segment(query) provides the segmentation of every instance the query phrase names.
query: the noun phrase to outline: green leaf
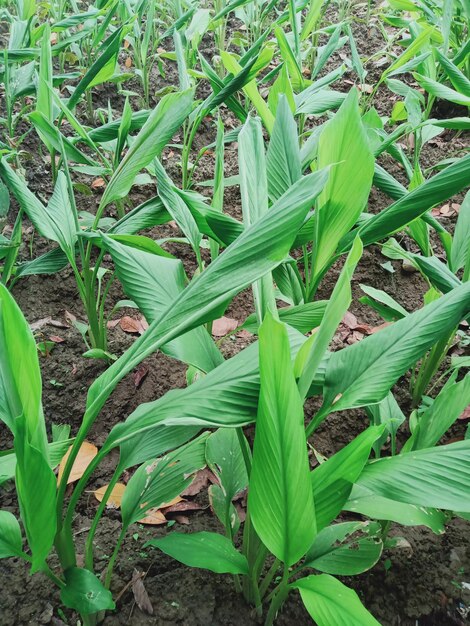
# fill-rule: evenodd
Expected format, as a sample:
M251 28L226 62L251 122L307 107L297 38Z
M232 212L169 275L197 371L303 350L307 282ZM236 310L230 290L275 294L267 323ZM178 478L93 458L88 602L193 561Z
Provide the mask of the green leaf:
M237 434L235 429L221 428L209 436L206 446L206 459L209 467L217 477L222 487L227 500L231 501L237 493L241 491L247 486L248 480L244 459Z
M301 579L290 586L299 590L305 607L318 626L375 626L380 626L379 622L365 609L356 593L331 576L326 574L316 576L312 575Z
M250 484L248 507L255 530L266 547L287 566L294 564L305 554L312 542L316 532L315 514L304 428L303 407L293 373L290 348L287 333L284 325L276 321L268 314L260 329L260 377L261 383Z
M470 512L470 439L438 447L410 452L373 461L366 466L356 484L368 489L377 495L401 502L427 507L439 508L466 512Z
M454 87L458 92L470 98L470 81L449 58L442 53L437 47L435 53L441 65Z
M284 260L303 221L313 201L325 183L327 173L323 171L302 178L272 206L269 212L248 228L201 274L175 299L162 316L151 324L148 330L112 365L91 386L88 395L85 423L94 419L111 392L124 375L135 367L146 357L176 337L207 321L217 318L232 297L271 270Z
M114 73L124 28L120 27L114 32L103 45L106 46L103 52L89 68L81 80L75 88L73 94L67 103L70 110L74 109L83 93L94 86L108 80Z
M361 522L346 522L326 527L318 534L312 546L306 555L303 567L310 567L328 574L347 576L360 574L372 568L380 558L383 548L383 544L380 538L381 527L379 523Z
M192 88L188 90L164 96L150 115L116 170L105 190L100 203L102 208L114 201L126 196L133 184L137 174L157 157L187 117L191 111L194 94Z
M424 526L429 527L435 534L443 534L445 530L445 524L446 518L444 513L433 508L427 508L411 504L407 504L383 497L359 485L354 485L349 497L344 506L344 510L359 514L364 515L373 519L389 520L405 526Z
M68 193L67 181L64 172L59 172L53 194L46 206L29 190L25 182L17 175L4 158L0 162L0 173L15 195L20 205L39 233L47 239L57 242L69 258L74 255L74 248L76 240L76 227Z
M341 511L348 497L354 483L360 475L370 455L371 449L374 443L382 434L385 426L371 426L358 436L351 442L311 472L312 489L314 494L317 529L322 529L330 523Z
M332 406L337 410L365 406L378 402L384 398L395 381L402 375L433 345L452 330L470 312L470 282L454 289L437 300L354 345L333 353L328 363L324 388L324 408L330 410Z
M171 180L166 173L163 167L156 158L153 163L157 180L157 185L158 193L165 207L189 241L199 262L200 260L200 253L199 246L202 238L194 218L183 198L177 193Z
M16 556L21 556L23 552L22 547L22 536L20 527L18 522L14 515L11 512L0 510L0 558L6 558Z
M184 290L185 280L184 268L180 260L170 259L133 248L122 244L113 238L103 236L103 241L112 258L115 265L116 273L123 287L125 294L134 301L149 323L157 319L179 295ZM201 327L192 330L161 347L163 352L185 363L193 365L206 373L223 362L223 358L206 329Z
M295 364L295 372L298 379L298 386L301 397L305 397L323 357L333 337L351 302L351 278L362 255L363 248L361 240L357 237L348 256L328 303L318 331L308 339L299 352Z
M41 570L54 542L56 530L56 478L50 467L46 455L31 444L25 417L23 415L15 419L15 433L14 446L17 460L16 469L16 487L20 508L21 516L32 555L32 573Z
M461 381L456 383L454 379L450 379L430 406L419 416L417 425L413 431L411 438L407 443L407 450L416 450L425 448L429 448L437 444L440 439L458 418L470 403L470 372Z
M140 453L134 444L135 439L144 438L152 428L161 430L161 425L192 425L199 429L203 426L215 427L226 426L232 427L245 425L255 420L258 403L259 390L258 343L257 341L186 388L172 390L156 401L140 405L125 422L117 424L112 430L105 444L107 449L123 443L135 455ZM306 338L292 329L289 334L293 356ZM321 379L317 379L316 384L321 384Z
M379 82L381 82L390 74L401 67L416 55L421 52L423 48L427 45L432 35L435 30L435 26L427 26L417 36L406 49L384 72Z
M444 99L459 105L469 107L470 105L470 96L457 91L425 76L415 73L414 76L417 81L421 86L426 91L437 98Z
M383 239L404 228L408 223L424 214L434 206L439 204L469 185L470 181L470 155L467 155L449 166L413 190L379 213L370 218L358 231L365 246ZM357 231L353 231L340 243L340 248L343 252L351 245L352 239Z
M367 294L368 297L358 298L361 303L367 304L373 308L387 321L395 321L407 316L408 312L386 292L366 285L361 284L360 287L363 292Z
M29 114L28 118L36 129L41 139L45 144L49 151L55 150L57 153L62 154L69 161L85 165L94 165L94 162L70 142L70 140L66 137L45 117L41 111L37 110Z
M6 287L0 284L0 344L2 348L0 352L0 418L16 435L16 420L23 415L26 425L28 439L32 444L45 453L46 435L41 400L42 386L36 344L30 328L16 303Z
M355 224L367 201L371 187L374 170L374 158L370 149L366 131L361 120L356 89L351 91L335 117L327 123L320 137L318 151L318 168L331 167L329 179L318 199L318 209L316 215L316 231L314 247L314 275L318 277L329 263L337 248L339 241Z
M311 302L290 307L285 307L278 310L280 320L303 334L307 333L319 326L323 318L327 304L326 300L318 300L320 301ZM255 334L258 334L259 325L257 321L256 312L247 317L245 321L240 328Z
M141 465L127 484L122 500L121 507L123 525L127 528L131 523L136 522L145 517L148 510L152 508L156 508L176 497L191 483L194 473L205 466L205 447L208 434L203 434L195 440L157 460Z
M451 266L453 271L456 272L461 268L470 266L470 192L468 192L465 197L460 207L451 248Z
M114 609L115 605L110 591L104 587L100 580L88 569L73 567L65 571L65 586L61 589L60 596L62 603L68 608L74 609L82 615L88 615L109 609Z
M302 174L298 141L297 127L286 97L281 95L278 105L273 130L269 144L266 160L269 196L272 201L276 201L280 197L300 178Z
M209 532L187 533L180 533L172 532L164 537L149 541L146 546L150 545L158 548L171 557L191 567L206 569L216 573L223 573L248 575L248 564L245 556L239 553L228 538L216 533Z

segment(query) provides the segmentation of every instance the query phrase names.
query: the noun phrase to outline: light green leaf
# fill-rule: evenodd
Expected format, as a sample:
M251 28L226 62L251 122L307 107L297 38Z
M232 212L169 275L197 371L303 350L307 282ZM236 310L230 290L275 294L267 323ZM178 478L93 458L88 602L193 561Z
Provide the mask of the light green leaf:
M254 527L261 540L274 555L288 566L298 561L305 553L312 542L316 532L314 506L305 436L302 401L298 392L292 368L290 347L285 326L268 315L260 328L260 395L256 428L248 505Z
M317 529L322 529L330 523L341 511L348 497L354 483L360 475L370 455L371 449L374 443L382 434L385 426L371 426L358 436L351 442L311 472L311 479L314 496L317 525Z
M303 567L311 567L322 572L329 574L347 576L360 574L372 568L380 558L383 548L383 544L380 538L381 529L380 524L367 522L346 522L326 527L318 534L312 546L306 555Z
M457 272L461 267L470 267L470 192L467 193L460 207L451 248L451 261L452 271Z
M248 564L245 556L239 553L228 538L216 533L209 532L187 533L180 533L172 532L164 537L151 540L145 545L157 547L166 554L188 566L206 569L216 573L224 573L248 575Z
M324 390L324 409L331 410L332 406L336 410L364 406L378 402L384 398L395 381L433 345L452 330L470 312L470 283L466 283L419 310L355 344L332 354L327 367Z
M0 510L0 558L5 558L22 555L22 536L20 527L18 522L14 515L11 512Z
M356 593L344 585L338 579L326 574L316 576L312 575L299 580L290 586L299 590L305 607L318 626L364 626L380 626L379 622L365 609Z
M371 188L374 169L374 158L370 149L366 131L361 120L356 90L352 90L334 118L328 122L320 136L318 151L318 168L331 167L330 176L318 200L318 209L316 215L316 231L314 245L314 276L319 277L329 263L337 248L340 239L353 227L365 205Z
M100 204L104 207L110 203L127 195L134 182L136 175L157 157L190 113L194 94L192 88L185 91L167 95L163 97L148 118L123 159L118 166L105 190Z
M104 587L100 580L90 571L83 568L73 567L65 571L65 585L61 590L60 597L63 604L67 607L75 610L83 615L87 615L110 609L114 609L115 605L110 591Z
M444 533L444 526L446 518L444 513L433 508L427 508L411 504L407 504L383 497L359 485L354 485L349 497L344 506L344 510L359 514L364 515L373 519L389 520L405 526L425 526L430 528L434 533L439 534Z
M367 488L375 494L389 499L420 506L470 512L470 439L438 447L405 453L392 457L388 457L369 463L364 469L357 482L359 486Z
M124 527L128 527L131 523L136 522L145 517L148 510L152 508L156 508L176 497L191 483L194 473L205 466L205 447L208 434L203 434L195 440L157 460L141 465L127 484L121 503L122 518Z

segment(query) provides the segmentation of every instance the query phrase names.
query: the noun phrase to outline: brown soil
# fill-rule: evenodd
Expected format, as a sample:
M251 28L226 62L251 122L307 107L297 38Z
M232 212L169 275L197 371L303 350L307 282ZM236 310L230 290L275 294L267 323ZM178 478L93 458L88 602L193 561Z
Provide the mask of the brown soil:
M445 536L437 536L426 529L393 527L391 535L404 536L409 547L388 551L371 571L345 581L356 590L365 604L384 626L464 626L470 605L470 593L462 585L470 576L470 544L468 523L456 518L449 522ZM116 611L107 615L104 625L161 626L243 626L257 623L249 608L235 591L230 578L183 566L155 550L142 548L147 539L167 533L166 527L150 527L136 524L129 532L116 567L112 587L115 597L121 593ZM84 359L82 338L74 327L59 328L48 324L41 331L45 337L57 334L63 339L47 358L41 358L44 409L48 423L68 423L75 434L81 421L88 387L104 368L100 362ZM23 562L10 559L0 561L0 571L3 587L0 597L0 626L77 623L76 616L66 611L61 614L58 592L49 580L40 574L30 577ZM99 447L113 425L122 420L141 403L156 399L171 389L185 385L185 366L158 353L147 360L148 374L137 389L132 374L126 377L111 396L89 437ZM385 290L411 311L421 307L426 285L418 274L403 272L399 263L393 262L395 272L391 273L380 265L386 261L378 247L372 247L365 252L354 277L352 311L361 322L373 325L381 323L380 317L356 300L362 294L359 285L363 283ZM22 279L12 292L30 324L45 317L63 321L66 310L81 319L83 314L71 271L65 270L58 275ZM330 455L347 443L367 425L365 411L358 410L332 414L316 434L312 443L321 454ZM119 513L109 509L96 536L96 566L98 574L105 568L120 528ZM25 166L31 188L46 198L50 192L49 166L37 157L38 143L31 133L25 146L32 156ZM460 150L466 141L447 131L425 149L425 166L431 166ZM203 509L188 515L189 525L176 524L179 531L221 530L208 505L207 493L203 491L196 497ZM383 41L373 22L367 25L358 21L352 25L362 54L370 56L381 49ZM74 525L79 553L98 503L89 492L80 503ZM311 624L310 620L297 594L291 594L277 622L282 626ZM154 612L150 616L139 609L129 588L121 594L132 578L134 569L145 573L144 583ZM251 294L246 292L239 295L230 306L227 315L241 321L253 310ZM134 340L117 326L109 331L109 350L119 356ZM96 472L90 485L92 490L108 482L116 458L110 457ZM117 111L123 104L113 90L97 88L94 104L107 106L108 97ZM240 218L240 200L237 187L226 189L226 210ZM0 508L17 512L16 496L11 484L0 493ZM246 346L251 338L235 336L223 344L224 355L230 356ZM395 387L396 396L405 412L409 409L408 379L404 377ZM177 81L174 69L170 64L164 80L154 70L152 91ZM328 297L340 269L339 265L332 268L321 287L318 298ZM376 213L391 202L375 188L371 194L369 210ZM212 178L213 156L209 154L202 161L195 180ZM237 152L235 146L228 146L226 152L226 176L236 173ZM171 249L184 261L189 274L194 270L194 260L185 246L175 246ZM198 148L214 140L213 124L206 122L197 141ZM177 182L179 175L176 157L166 150L165 166ZM377 106L381 114L389 112L393 102L385 90L379 94ZM98 197L78 194L80 209L93 211ZM154 193L152 189L144 188L132 195L135 205ZM34 256L46 249L47 244L35 236L31 244ZM168 226L151 230L150 236L161 237L168 234ZM11 447L11 437L2 427L2 448ZM370 63L369 83L375 81L381 72ZM110 294L113 303L124 296L116 285ZM394 175L401 176L399 168L388 159L383 159ZM210 41L205 43L204 53L210 56L213 51ZM29 243L28 239L21 252L25 259L29 254ZM313 411L314 401L307 402L307 413ZM138 90L138 83L133 80L131 88ZM338 338L335 347L340 348L343 340ZM461 436L461 428L452 435ZM444 225L453 226L450 218ZM52 569L58 563L51 559Z

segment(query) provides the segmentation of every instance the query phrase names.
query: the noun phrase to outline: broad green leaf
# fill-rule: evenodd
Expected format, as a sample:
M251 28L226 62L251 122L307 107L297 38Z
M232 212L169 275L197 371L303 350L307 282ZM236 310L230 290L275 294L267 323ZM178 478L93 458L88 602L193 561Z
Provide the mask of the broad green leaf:
M470 512L470 439L438 447L404 453L394 457L388 457L371 462L364 469L357 482L359 486L367 488L375 494L389 499L420 506Z
M218 478L227 499L231 501L237 493L241 491L247 486L248 480L244 459L237 434L235 429L221 428L209 436L206 445L206 458L208 466Z
M120 48L123 31L122 27L116 30L108 39L104 45L106 46L102 53L89 68L81 80L75 88L73 93L67 104L69 109L74 109L83 93L94 86L108 80L114 73Z
M0 452L0 485L7 480L14 478L16 467L16 455L13 449ZM52 470L58 465L67 451L73 443L73 439L63 439L65 440L55 441L47 444L47 448L49 460L49 464Z
M323 357L340 323L348 309L352 299L351 288L351 278L362 255L363 248L361 241L357 237L349 254L327 305L318 331L308 339L300 351L296 359L295 372L298 379L298 386L301 397L305 397Z
M470 267L470 192L467 193L461 205L458 216L451 248L451 265L454 272L457 272L461 267Z
M312 89L308 88L295 97L296 107L296 115L306 114L307 115L320 115L326 112L339 107L343 104L347 96L342 92L329 89Z
M16 469L16 487L21 515L32 557L32 573L41 570L54 542L56 530L56 478L49 464L46 456L30 443L31 439L25 417L23 415L15 419L15 433L14 446L17 460Z
M407 316L408 312L386 292L366 285L361 284L360 286L362 291L368 295L365 297L359 298L359 301L372 307L387 321L395 321Z
M425 91L438 98L446 100L463 106L470 107L470 96L459 92L425 76L415 73L414 76L417 81Z
M395 501L379 495L360 485L354 485L349 497L344 506L344 510L359 514L364 515L373 519L389 520L405 526L418 526L422 525L428 527L436 534L444 534L445 514L433 508L427 508Z
M429 408L428 408L419 416L417 425L413 432L408 444L407 450L417 450L434 446L470 404L470 374L467 374L461 381L456 383L455 380L449 380Z
M281 95L277 109L276 116L266 158L269 196L272 201L276 201L280 197L300 178L302 174L298 141L297 127L286 97Z
M123 525L127 528L131 523L136 522L145 517L148 510L152 508L159 508L163 503L169 502L183 491L192 481L194 473L205 466L205 449L207 434L203 434L195 440L159 459L142 464L128 482L122 499L121 506Z
M353 345L332 354L327 367L324 389L324 408L339 410L369 405L378 402L384 398L395 381L431 347L450 332L470 312L470 284L466 283L454 289L437 300L378 332Z
M318 199L318 209L316 213L316 230L314 244L314 276L318 277L329 263L337 248L339 241L355 224L367 201L371 187L374 170L374 158L370 150L366 131L362 124L356 91L352 90L334 118L328 122L320 136L318 151L318 168L331 167L329 179Z
M46 206L29 190L25 182L17 175L4 158L0 162L0 172L15 195L20 205L39 233L46 238L58 243L69 259L74 255L74 247L76 239L76 227L70 202L65 174L59 171L53 195Z
M100 204L103 208L110 203L126 196L133 184L137 174L157 157L187 117L191 111L194 94L192 88L188 90L164 96L159 102L148 118L123 159L118 166L105 190Z
M305 437L302 401L297 388L292 368L290 347L285 326L268 314L260 329L260 394L252 463L248 507L255 530L263 543L274 555L288 566L298 561L305 553L312 542L316 532L314 505Z
M347 576L360 574L372 568L380 558L383 548L383 544L380 537L381 528L378 523L362 522L346 522L329 526L320 531L305 558L304 567L311 567L322 572L329 574Z
M201 274L194 280L168 308L130 348L93 383L88 393L87 408L84 423L94 419L111 392L124 375L135 367L146 357L173 339L199 325L218 317L227 303L234 295L254 282L282 262L288 254L296 234L313 202L325 183L327 172L322 171L304 177L276 202L267 214L246 230Z
M0 558L5 558L17 556L21 556L23 552L22 547L22 536L20 527L18 521L12 513L8 511L0 510Z
M95 163L75 146L70 141L67 137L63 136L55 126L43 115L41 111L37 110L29 114L28 118L36 129L42 140L50 151L54 150L61 155L63 151L65 158L69 161L85 165L92 165Z
M6 287L0 284L0 362L0 418L10 429L15 436L17 418L24 417L28 440L40 451L45 453L46 435L41 400L42 386L36 344L30 328L16 303Z
M458 160L388 207L368 220L358 231L365 246L383 239L404 228L409 222L425 213L434 206L439 204L452 196L470 184L470 154ZM354 231L344 238L340 245L341 250L345 251L351 244L355 233Z
M127 296L134 301L149 323L157 319L178 296L184 290L185 276L183 266L180 260L170 259L124 245L112 238L103 235L103 241L114 262L117 275ZM203 371L207 372L223 362L223 358L205 328L196 328L161 347L163 352L185 363L193 365Z
M460 93L470 98L470 81L460 69L444 54L436 47L435 53L440 63L455 89Z
M327 574L313 575L301 579L290 586L299 590L305 607L318 626L365 626L380 626L379 622L365 609L356 593L344 585L337 579Z
M157 180L157 184L158 194L169 214L170 214L189 241L194 251L199 262L200 262L200 253L199 246L202 238L192 214L181 196L177 193L171 180L166 173L163 167L156 158L153 163Z
M382 434L385 426L371 426L358 436L350 443L311 472L312 489L314 494L317 529L321 530L331 522L341 511L348 497L354 483L360 475L370 455L371 449L374 443Z
M229 539L219 534L204 531L196 533L179 533L173 532L161 538L151 540L145 545L157 547L165 553L180 562L191 567L206 569L216 573L223 573L248 575L248 564L245 556L239 553Z
M117 424L112 430L105 444L107 448L124 444L131 454L135 447L134 442L137 437L150 436L151 429L158 429L163 425L192 425L200 428L204 426L215 427L225 426L232 427L245 425L255 420L258 403L259 390L258 341L240 352L186 388L172 390L156 401L140 405L125 422ZM289 333L293 357L306 338L292 329ZM320 386L325 367L323 364L321 373L315 383ZM141 453L134 450L133 456Z
M427 26L417 36L400 56L386 69L381 78L381 82L391 73L401 67L416 55L421 52L423 48L427 45L431 37L435 30L435 27L431 26Z
M239 155L240 189L244 227L250 226L258 221L268 210L268 188L266 159L261 124L260 120L248 117L239 135ZM274 293L271 273L267 273L260 280L255 282L252 286L256 314L258 319L262 320L265 312L268 308L275 309Z
M109 609L114 609L115 605L111 593L93 573L87 569L75 567L72 567L65 571L65 586L61 588L60 597L62 603L68 608L74 609L82 615L88 615Z
M294 328L304 335L319 326L323 318L327 305L327 301L323 300L311 302L290 307L285 307L278 310L279 320ZM252 313L245 321L240 328L248 331L257 335L259 327L255 313Z
M274 117L265 101L260 94L254 78L243 86L243 91L252 103L262 120L264 125L269 133L271 133L274 125ZM238 74L244 69L237 61L233 55L225 51L221 51L221 59L227 71L234 75Z

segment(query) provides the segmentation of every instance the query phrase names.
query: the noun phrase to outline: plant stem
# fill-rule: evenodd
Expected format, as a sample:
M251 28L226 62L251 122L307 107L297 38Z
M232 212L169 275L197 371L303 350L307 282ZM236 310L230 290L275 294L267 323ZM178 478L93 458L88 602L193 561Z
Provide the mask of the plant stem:
M277 591L273 597L268 613L265 624L265 626L272 626L279 610L287 597L289 590L288 581L289 575L289 571L288 567L284 563L284 568L283 577Z

